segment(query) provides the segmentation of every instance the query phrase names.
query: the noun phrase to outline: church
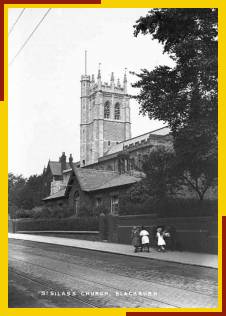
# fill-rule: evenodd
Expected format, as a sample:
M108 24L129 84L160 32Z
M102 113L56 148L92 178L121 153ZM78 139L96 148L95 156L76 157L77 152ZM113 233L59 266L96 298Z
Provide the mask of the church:
M144 177L142 170L142 162L156 146L162 146L172 149L172 139L168 126L131 138L131 131L130 104L130 96L127 92L127 75L125 70L122 84L119 80L115 81L114 73L111 74L111 78L109 83L102 81L100 68L96 79L92 76L85 74L81 76L81 107L80 130L80 161L74 162L71 154L68 160L64 152L58 161L49 161L47 166L44 170L45 182L48 196L42 200L48 205L67 206L74 209L74 214L79 215L83 208L90 209L97 207L104 207L107 212L118 214L119 202L126 190Z

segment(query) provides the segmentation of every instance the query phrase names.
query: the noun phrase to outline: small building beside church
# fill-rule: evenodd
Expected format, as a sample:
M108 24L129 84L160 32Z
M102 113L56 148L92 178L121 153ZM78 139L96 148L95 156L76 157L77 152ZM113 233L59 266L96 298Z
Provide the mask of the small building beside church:
M123 195L127 190L132 185L141 180L141 177L137 177L126 174L120 174L114 171L90 169L86 168L77 168L74 164L70 172L63 172L63 182L65 186L43 200L47 205L52 206L57 205L62 206L66 206L73 209L74 214L77 215L84 210L93 212L91 211L96 208L100 207L107 212L117 214L118 212L119 202Z

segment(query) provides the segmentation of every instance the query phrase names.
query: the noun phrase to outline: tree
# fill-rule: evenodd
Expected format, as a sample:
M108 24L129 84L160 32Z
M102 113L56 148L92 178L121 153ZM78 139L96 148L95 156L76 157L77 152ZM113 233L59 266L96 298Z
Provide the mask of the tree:
M176 195L181 184L180 179L175 169L175 155L173 151L162 146L157 146L149 155L143 162L143 170L146 176L144 180L143 180L145 184L146 188L146 192L148 191L149 195L156 201L160 201L165 199Z
M129 192L130 198L133 202L137 203L141 203L149 199L153 201L158 202L174 196L177 194L181 184L181 179L178 174L175 170L175 154L171 149L167 149L163 146L156 146L156 148L147 156L143 162L142 169L145 175L143 179L132 187Z
M141 17L134 26L135 30L134 35L137 36L140 32L144 34L151 34L153 39L157 40L163 44L164 53L168 53L175 62L175 67L160 66L151 71L145 69L137 76L141 79L132 86L141 88L140 94L136 97L141 106L141 113L148 114L150 118L154 118L166 121L174 133L185 126L190 119L208 118L213 123L216 130L217 124L217 35L217 9L154 9L145 17Z
M22 193L23 197L23 201L22 206L24 209L32 209L33 207L41 205L42 195L42 176L40 175L31 175L27 180Z
M22 192L24 188L26 181L26 179L21 175L14 175L13 173L9 173L8 176L8 201L9 213L10 217L14 217L15 215L16 210L22 205Z
M217 171L218 173L217 164L217 144L214 138L208 135L208 128L199 125L203 122L198 122L198 124L194 126L189 126L185 128L179 133L175 139L174 144L174 148L176 153L175 158L175 169L178 175L183 181L183 183L195 191L199 199L203 201L205 194L210 187L217 184ZM206 133L202 133L205 128ZM196 132L194 133L195 128Z
M157 67L151 71L144 69L137 75L139 79L133 86L141 89L140 93L135 97L140 105L140 112L144 115L148 114L151 119L157 119L167 122L172 132L177 162L180 171L186 176L187 182L198 194L201 200L207 189L214 184L217 173L217 165L216 161L217 151L217 30L217 9L153 9L146 17L142 17L136 22L134 34L136 37L139 33L149 34L163 45L164 53L168 53L175 63L175 67L161 66Z
M16 215L16 212L20 209L30 210L36 206L42 205L43 191L43 175L32 175L27 179L20 175L15 175L12 173L8 173L8 197L9 213L11 217Z

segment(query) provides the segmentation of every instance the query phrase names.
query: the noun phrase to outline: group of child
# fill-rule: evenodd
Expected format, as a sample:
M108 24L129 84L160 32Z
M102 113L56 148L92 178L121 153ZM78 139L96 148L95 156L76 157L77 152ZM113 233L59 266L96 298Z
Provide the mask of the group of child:
M146 230L144 226L140 227L136 226L134 226L132 230L132 234L131 236L132 240L132 244L134 247L134 251L136 252L140 249L142 252L145 248L149 253L150 243L150 235L148 231ZM157 250L159 251L163 251L163 253L166 249L166 240L164 239L168 239L171 238L169 230L165 230L161 227L157 227L155 232L154 233L154 238L156 241Z

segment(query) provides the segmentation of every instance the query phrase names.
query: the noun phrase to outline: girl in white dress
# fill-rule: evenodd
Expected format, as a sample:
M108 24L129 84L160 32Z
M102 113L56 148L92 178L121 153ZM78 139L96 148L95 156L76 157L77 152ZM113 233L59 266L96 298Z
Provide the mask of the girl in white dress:
M142 248L142 249L147 248L148 253L149 251L150 244L149 237L149 233L142 225L140 233Z
M165 241L163 237L163 229L159 227L158 229L157 227L157 234L156 232L157 239L158 251L165 251L166 242Z

